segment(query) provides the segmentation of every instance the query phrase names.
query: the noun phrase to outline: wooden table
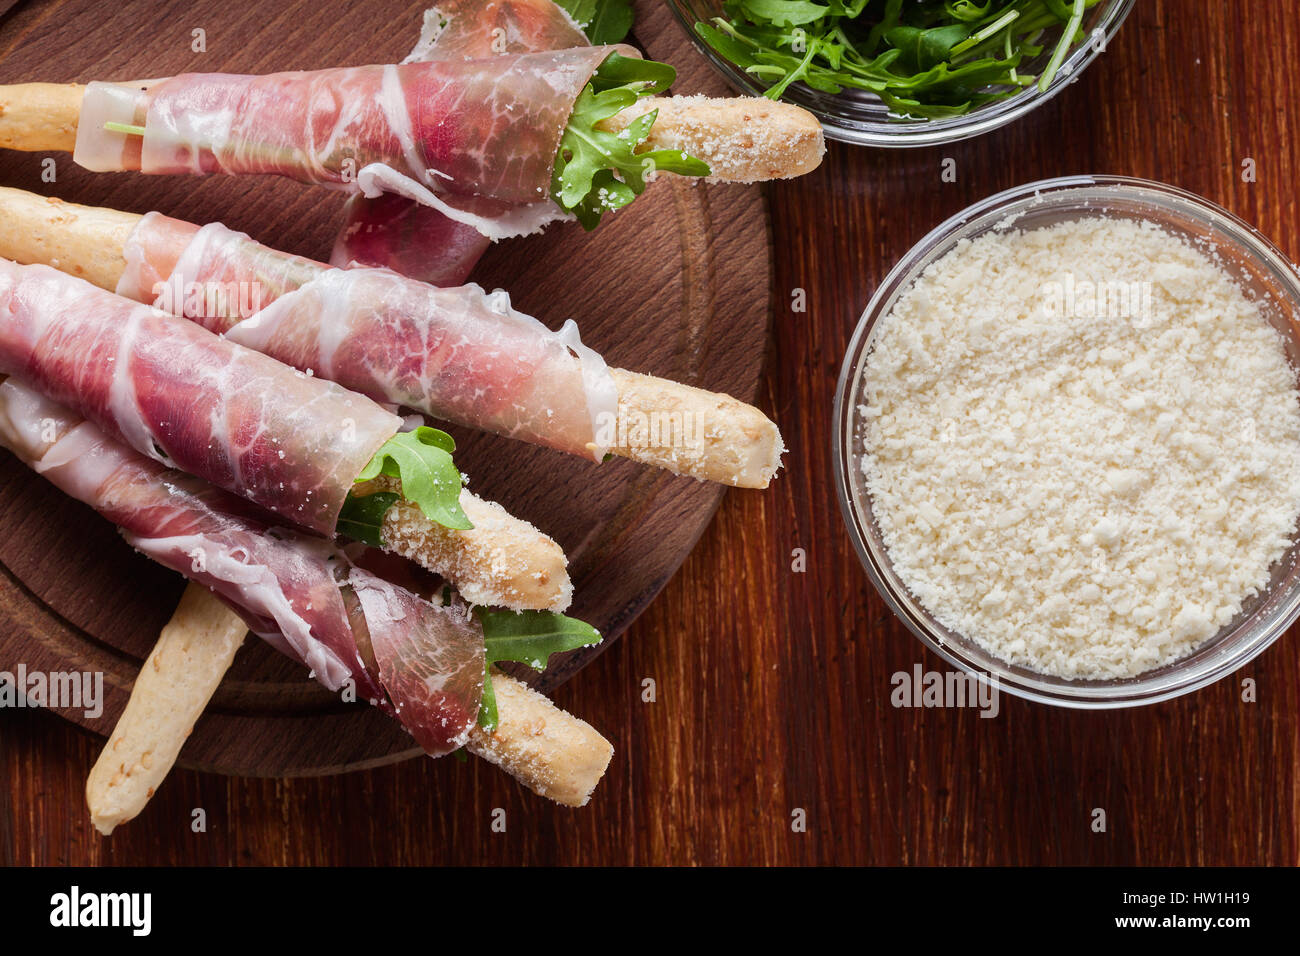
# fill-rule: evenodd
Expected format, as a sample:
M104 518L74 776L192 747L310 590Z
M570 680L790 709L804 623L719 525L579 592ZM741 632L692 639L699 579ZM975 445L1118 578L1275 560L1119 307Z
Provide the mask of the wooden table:
M768 493L731 493L684 568L620 643L555 695L558 703L583 715L614 740L616 759L590 807L578 812L551 807L482 763L418 761L327 779L256 780L175 772L148 812L149 826L127 826L109 842L92 832L80 795L100 740L45 712L5 711L0 721L0 854L3 863L214 864L848 864L1242 864L1299 862L1300 673L1293 633L1236 675L1189 697L1132 712L1073 714L1003 697L1000 716L984 720L974 710L900 710L889 705L890 674L913 667L942 668L891 616L865 579L842 526L832 487L830 419L835 383L847 339L874 286L898 257L940 220L992 192L1032 180L1073 173L1120 173L1162 180L1205 195L1254 224L1295 260L1300 259L1295 191L1300 175L1291 137L1300 130L1300 28L1282 2L1143 0L1106 54L1060 97L1012 127L969 142L920 151L886 152L834 146L818 173L768 190L776 249L775 332L761 403L776 416L791 447L787 472ZM793 314L788 307L795 288L807 290L808 313ZM194 808L207 810L207 833L190 831ZM1257 703L1242 702L1244 678L1257 681ZM506 833L491 830L493 808L506 809ZM1093 808L1106 809L1107 832L1092 831ZM945 158L956 160L957 183L940 180ZM792 572L793 549L806 551L807 571ZM796 809L806 811L806 833L791 829ZM1245 160L1254 160L1255 182L1242 181Z

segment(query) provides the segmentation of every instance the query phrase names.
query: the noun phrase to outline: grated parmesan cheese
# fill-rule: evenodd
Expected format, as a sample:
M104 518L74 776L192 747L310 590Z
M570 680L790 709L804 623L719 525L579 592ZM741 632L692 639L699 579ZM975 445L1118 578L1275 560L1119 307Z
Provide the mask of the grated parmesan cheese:
M995 232L963 242L927 269L876 328L862 396L865 483L890 561L907 588L942 624L1010 663L1067 679L1124 679L1183 657L1211 638L1269 584L1271 567L1288 552L1300 509L1300 400L1280 335L1228 275L1198 248L1150 223L1094 217L1031 230Z

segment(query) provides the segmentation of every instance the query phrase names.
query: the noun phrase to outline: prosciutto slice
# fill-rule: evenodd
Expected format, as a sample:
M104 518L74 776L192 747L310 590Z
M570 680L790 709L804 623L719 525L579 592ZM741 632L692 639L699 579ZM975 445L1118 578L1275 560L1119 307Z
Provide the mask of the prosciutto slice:
M56 486L116 523L129 544L159 563L211 589L244 618L253 631L308 668L319 683L336 692L351 680L358 695L398 718L427 752L439 756L463 745L478 714L484 670L484 645L480 625L461 608L436 606L352 564L343 552L328 542L274 524L274 519L253 505L114 442L98 428L11 377L0 385L0 441Z
M551 0L439 0L424 16L424 25L418 42L404 62L420 62L436 60L468 59L589 45L586 36L565 10Z
M630 48L609 46L481 58L334 69L264 75L186 74L158 81L89 84L84 95L74 160L93 171L138 170L148 173L279 174L310 183L327 184L371 195L397 192L497 238L528 233L562 214L549 197L553 160L576 99L600 63L616 50L635 56ZM464 206L466 199L500 201L511 208L494 220ZM144 126L143 135L110 131L108 123Z
M557 333L512 307L505 292L488 293L476 285L439 289L383 269L335 269L271 250L218 224L195 228L152 212L141 220L126 244L128 267L117 290L123 296L167 306L226 338L380 401L409 408L434 417L600 460L607 450L601 442L602 423L615 421L618 391L602 357L582 344L572 321ZM186 290L231 288L257 283L264 306L251 317L231 306L235 297L186 294ZM213 301L227 308L208 309Z
M330 536L355 479L382 445L401 429L401 419L364 396L302 373L162 311L132 302L45 266L22 266L0 259L0 373L17 376L42 393L95 423L111 437L167 466L188 472L248 499L298 525Z
M464 283L492 240L472 225L446 217L440 210L394 193L371 198L357 193L347 202L346 222L331 256L331 263L342 268L354 263L387 268L435 285L452 286ZM586 36L564 10L550 0L443 0L426 14L420 40L404 62L465 59L589 46ZM479 212L487 218L500 218L508 208L496 200L484 200Z

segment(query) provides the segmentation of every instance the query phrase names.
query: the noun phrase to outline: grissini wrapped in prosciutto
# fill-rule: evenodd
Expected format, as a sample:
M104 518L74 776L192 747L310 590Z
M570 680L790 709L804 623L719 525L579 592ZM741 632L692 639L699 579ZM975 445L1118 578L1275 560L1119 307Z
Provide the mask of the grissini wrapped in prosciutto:
M55 270L0 261L0 372L16 375L51 398L95 422L113 438L167 466L186 471L256 503L296 525L330 536L341 529L372 544L385 544L453 580L474 602L563 609L572 595L561 551L532 528L464 491L446 445L425 447L423 433L401 433L402 420L366 397L298 371L163 312L134 303ZM463 534L502 540L506 546L486 551L484 566L466 565ZM531 566L521 576L508 549L513 542ZM483 536L467 515L484 520Z
M263 75L189 74L158 80L88 84L81 107L74 160L91 171L134 171L169 174L275 174L373 196L392 193L429 206L495 240L535 232L572 213L593 227L605 210L630 202L652 169L707 176L707 165L669 149L631 157L655 118L645 115L620 136L597 144L592 125L671 83L675 73L670 66L641 60L632 47L607 46L494 56L472 60L443 60Z
M135 170L147 173L277 174L309 183L367 188L368 183L414 184L418 189L485 197L512 203L541 203L549 193L552 162L575 101L598 67L616 48L582 48L541 53L253 75L191 74L134 83L91 83L86 87L74 158L79 165L96 172ZM140 136L106 127L107 123L144 127Z
M491 241L470 224L450 219L437 209L394 193L369 198L357 193L348 200L345 223L329 261L342 268L354 263L387 268L440 287L463 284ZM426 11L421 37L404 62L475 59L484 57L589 46L587 37L564 10L550 0L441 0L437 8Z
M321 282L326 266L272 250L219 226L201 227L155 214L144 216L71 204L0 186L0 254L25 262L47 263L133 298L159 303L274 354L278 358L319 374L324 367L342 383L386 402L403 403L437 417L495 430L592 457L598 449L701 479L750 488L765 488L779 467L783 446L778 429L760 410L727 396L616 368L607 369L616 391L617 416L611 420L600 357L583 349L562 355L553 345L566 339L507 309L505 297L486 296L476 288L438 290L382 270L347 270ZM240 288L259 289L260 301L241 303ZM546 357L537 374L521 364ZM425 353L410 354L416 342L425 342ZM472 392L482 396L482 403L466 401ZM246 320L253 304L263 309ZM591 421L608 427L591 432Z
M572 34L500 27L485 34L495 55L463 60L464 53L483 50L468 38L478 20L465 18L463 5L455 2L445 49L437 38L401 64L261 76L202 74L120 83L11 85L0 87L0 148L70 150L88 169L175 172L277 173L374 197L387 192L425 205L493 240L535 231L556 218L575 218L591 230L605 213L632 202L656 172L742 183L801 175L818 166L826 148L817 119L796 106L750 97L715 99L661 96L676 78L672 66L639 58L629 46L572 46ZM490 4L504 22L542 1ZM473 254L462 248L426 275L465 264ZM380 209L380 228L401 228L393 203ZM525 52L545 37L568 49ZM365 236L355 239L364 255ZM378 255L393 244L379 242Z
M465 744L479 712L485 663L482 627L463 607L436 606L354 565L336 545L275 524L269 515L249 503L124 446L36 390L11 377L0 385L0 440L34 470L117 525L129 544L155 561L211 589L244 618L251 630L308 667L319 682L336 691L352 680L357 694L399 719L425 751L436 757Z
M558 333L513 308L505 292L489 293L474 285L441 289L380 269L332 269L261 246L242 234L213 223L193 231L182 246L176 240L189 230L176 221L152 212L141 220L124 249L128 266L117 288L118 294L138 301L156 302L222 336L378 400L492 432L601 461L610 443L601 441L602 423L617 416L617 388L602 357L582 344L572 320ZM185 296L185 289L232 290L255 285L266 298L259 311L244 315L232 296Z
M699 159L708 166L711 180L726 182L756 182L799 175L818 165L823 148L821 129L811 116L796 108L762 98L670 97L641 95L622 108L596 121L590 130L568 129L564 140L598 137L608 146L608 134L626 138L634 123L646 138L633 147L638 155L672 149ZM393 193L370 198L357 194L348 201L346 222L329 261L340 268L354 263L388 268L435 285L448 286L464 283L491 241L472 226L446 218L438 210ZM427 12L420 40L404 62L471 58L588 46L588 36L553 0L444 0ZM610 27L607 19L602 43L621 42L632 19ZM599 220L588 207L580 217L589 229ZM626 193L617 198L619 205L631 200ZM635 187L635 179L622 177Z

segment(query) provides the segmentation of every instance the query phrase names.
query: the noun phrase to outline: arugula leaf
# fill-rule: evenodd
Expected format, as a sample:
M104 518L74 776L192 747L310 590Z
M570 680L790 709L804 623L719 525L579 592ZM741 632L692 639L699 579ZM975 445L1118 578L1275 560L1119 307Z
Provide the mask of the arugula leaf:
M955 19L968 22L982 20L987 16L993 0L987 0L982 5L969 0L949 0L945 5L945 11Z
M384 514L402 497L395 492L380 491L367 495L360 496L349 494L340 513L337 528L338 533L374 547L383 547L382 528Z
M539 672L545 669L551 655L601 643L602 637L596 629L582 621L549 611L497 611L478 608L475 612L483 628L486 653L485 674L478 723L489 732L495 729L498 719L494 689L491 678L491 665L502 661L513 661L526 664Z
M925 30L909 26L896 27L885 34L886 41L901 52L900 65L918 72L928 70L950 58L953 47L967 38L971 30L966 24L959 23Z
M427 426L421 426L412 431L399 433L388 440L376 453L355 481L362 482L384 475L401 481L401 497L416 504L428 519L453 529L467 530L474 527L458 503L464 479L451 458L456 445L449 434ZM364 500L377 495L349 497L352 507L344 506L349 521L361 525L361 530L377 521L382 525L383 516L396 498L385 506L380 501L367 505Z
M634 15L630 0L554 0L558 5L567 12L583 31L593 46L618 43L626 37L632 26Z
M708 176L707 164L678 150L664 149L635 152L647 138L658 113L651 110L617 133L596 128L598 124L634 104L638 98L667 89L675 78L675 70L666 64L614 54L605 60L579 96L561 140L553 171L551 195L558 205L574 214L587 230L595 229L604 213L627 205L645 190L647 174L660 170L688 176Z
M715 25L703 22L696 22L694 31L722 56L742 69L748 70L758 62L752 52L758 48L756 43L747 43L737 35L733 34L734 26L726 21L719 19Z
M830 12L829 8L806 0L740 0L738 5L752 21L766 21L774 25L798 26L808 24L820 19Z

